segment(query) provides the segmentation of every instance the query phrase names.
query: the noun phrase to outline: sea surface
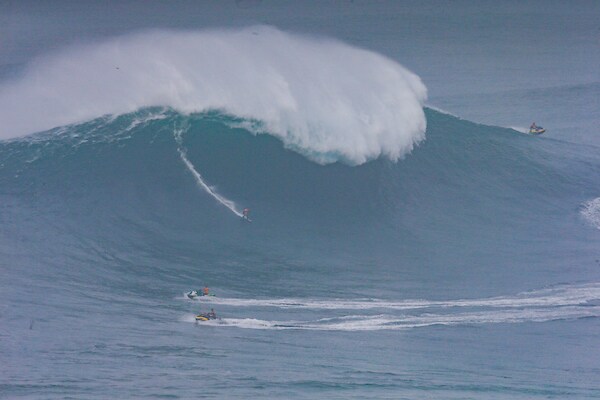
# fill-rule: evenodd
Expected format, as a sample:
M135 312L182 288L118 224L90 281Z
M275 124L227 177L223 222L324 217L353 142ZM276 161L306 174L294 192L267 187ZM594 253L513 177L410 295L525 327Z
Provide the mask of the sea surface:
M290 399L600 399L600 68L598 2L509 1L501 2L243 1L213 2L21 2L0 2L0 191L0 398L53 399L157 398ZM548 131L539 137L525 133L533 120ZM185 293L208 286L212 295L189 299ZM219 319L196 323L195 315L214 310ZM251 222L242 218L242 209L249 208Z

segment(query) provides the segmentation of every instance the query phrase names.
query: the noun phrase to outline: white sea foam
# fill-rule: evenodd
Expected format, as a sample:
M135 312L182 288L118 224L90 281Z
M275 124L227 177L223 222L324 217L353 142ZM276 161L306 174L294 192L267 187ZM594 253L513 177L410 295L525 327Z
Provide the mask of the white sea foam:
M271 315L288 315L288 308L311 309L311 315L319 315L318 319L298 320L286 320L285 317L269 320L250 318L229 318L237 313L228 309L228 315L219 321L219 326L252 329L265 329L284 330L288 329L317 330L364 331L381 330L397 330L436 325L452 325L537 322L592 317L600 317L600 282L575 285L565 285L522 293L512 296L437 301L419 300L388 301L367 299L345 300L291 299L236 299L215 297L203 298L201 302L238 307L271 307L275 309ZM346 309L352 314L342 315ZM375 314L369 309L375 309Z
M550 321L594 317L600 317L600 306L570 306L566 307L518 308L494 310L459 312L445 314L433 313L425 313L418 315L350 315L339 317L300 321L296 320L264 320L249 318L224 318L220 320L203 322L203 324L217 325L223 327L234 327L248 329L275 330L287 330L291 329L304 330L353 331L399 330L438 325L471 325L509 323L544 322ZM194 319L188 317L183 321L190 322Z
M125 130L126 131L130 131L138 126L147 124L149 122L166 119L169 116L165 113L163 112L159 112L161 113L155 114L151 113L151 114L143 116L144 117L135 118Z
M511 296L504 296L487 298L446 300L435 301L431 300L405 300L395 301L376 299L318 299L310 298L252 299L211 297L206 299L202 298L201 301L224 305L239 307L271 307L285 309L314 309L337 310L353 310L384 309L405 310L429 308L474 307L503 308L542 307L557 307L583 304L600 299L600 282L578 285L567 285L546 289L531 291Z
M581 211L582 216L593 226L598 229L600 229L600 198L596 198L583 204Z
M245 119L260 121L263 130L280 138L285 145L319 162L343 161L356 165L382 155L396 161L424 138L426 123L422 106L426 96L426 88L417 76L386 57L333 40L289 34L270 27L259 26L240 30L219 30L196 32L155 31L121 37L99 44L73 48L35 60L19 80L5 83L0 88L0 138L17 137L63 125L82 122L105 114L122 114L153 106L170 107L182 113L191 113L216 110Z
M179 321L184 322L195 322L195 315L191 314L188 314L180 316Z
M518 132L527 134L528 132L529 134L529 128L516 126L509 126L508 128L512 129Z

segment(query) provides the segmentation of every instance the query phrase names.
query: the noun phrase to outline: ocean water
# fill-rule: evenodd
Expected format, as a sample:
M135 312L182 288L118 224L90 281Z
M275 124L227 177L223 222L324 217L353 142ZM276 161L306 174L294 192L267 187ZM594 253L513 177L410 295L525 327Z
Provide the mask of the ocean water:
M126 2L110 8L100 3L4 3L0 9L0 30L8 39L0 49L0 398L82 398L465 399L600 398L600 157L598 91L596 2L445 3L363 2L292 3L239 1L195 3ZM549 132L536 138L522 133L533 118ZM184 293L206 286L216 295L189 300ZM194 316L213 308L220 319L196 323ZM534 17L547 19L540 32L526 23ZM241 218L244 207L250 208L251 224ZM539 64L522 61L539 55Z

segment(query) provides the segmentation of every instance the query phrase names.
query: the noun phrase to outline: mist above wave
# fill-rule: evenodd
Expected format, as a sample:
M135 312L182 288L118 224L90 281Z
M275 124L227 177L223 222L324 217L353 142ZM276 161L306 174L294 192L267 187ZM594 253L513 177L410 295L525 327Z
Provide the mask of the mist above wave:
M170 107L185 114L215 110L258 122L259 130L280 138L286 146L322 163L338 161L356 165L383 155L394 161L411 151L415 144L424 139L426 121L422 106L426 96L426 89L419 77L386 57L330 39L309 37L286 33L271 27L260 26L239 30L219 30L190 32L154 31L121 37L97 44L75 47L34 60L21 79L0 86L0 138L17 137L63 125L82 122L107 114L122 114L153 106Z

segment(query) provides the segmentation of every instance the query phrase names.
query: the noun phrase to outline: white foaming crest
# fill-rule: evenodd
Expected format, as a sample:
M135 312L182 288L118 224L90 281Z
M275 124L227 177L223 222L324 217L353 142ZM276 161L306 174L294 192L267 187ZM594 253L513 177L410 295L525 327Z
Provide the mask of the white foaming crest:
M187 157L187 153L185 148L183 145L183 141L182 137L183 129L176 129L174 131L174 136L178 146L177 150L178 150L181 159L194 177L199 187L205 191L221 204L226 207L235 214L240 217L243 217L242 212L238 210L234 202L224 197L216 191L216 189L206 184L199 172L194 167L190 160Z
M162 120L167 118L169 116L162 112L157 114L151 113L142 117L136 118L132 121L130 125L124 130L126 131L130 131L140 125L144 125L151 121Z
M581 211L582 216L591 224L596 228L600 230L600 198L596 198L583 204Z
M153 106L170 107L184 114L216 110L245 119L259 121L262 130L281 139L286 146L302 153L318 162L344 161L351 164L359 164L382 155L395 161L411 150L424 136L426 122L422 106L426 96L426 88L417 76L388 58L329 39L310 38L282 32L274 28L261 26L241 30L189 32L155 31L117 38L101 44L69 49L59 54L38 59L30 65L22 79L0 86L0 138L21 136L62 125L82 122L105 114L122 114Z

